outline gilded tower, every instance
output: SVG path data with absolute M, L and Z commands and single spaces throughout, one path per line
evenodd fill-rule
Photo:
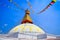
M 25 10 L 25 15 L 21 23 L 23 24 L 24 23 L 31 23 L 32 24 L 33 23 L 31 18 L 30 17 L 30 12 L 27 8 L 27 10 Z

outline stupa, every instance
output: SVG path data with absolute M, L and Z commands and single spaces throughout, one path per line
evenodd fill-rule
M 25 15 L 20 25 L 17 26 L 10 31 L 11 32 L 36 32 L 45 33 L 41 28 L 33 24 L 32 20 L 29 14 L 30 14 L 30 11 L 28 9 L 25 11 Z
M 42 37 L 42 39 L 47 37 L 45 33 L 41 28 L 37 26 L 33 23 L 31 17 L 30 16 L 30 12 L 31 11 L 27 10 L 25 11 L 25 15 L 20 25 L 19 25 L 12 29 L 9 33 L 14 33 L 18 32 L 19 34 L 18 33 L 18 38 L 22 39 L 26 39 L 24 38 L 31 40 L 36 40 L 40 38 L 41 39 Z

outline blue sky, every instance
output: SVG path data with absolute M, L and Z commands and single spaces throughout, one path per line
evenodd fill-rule
M 32 8 L 34 11 L 34 13 L 32 12 L 27 4 L 26 0 L 12 0 L 15 2 L 19 5 L 20 5 L 20 7 L 24 8 L 22 9 L 27 9 L 28 8 L 29 9 L 31 14 L 30 15 L 34 24 L 40 27 L 47 33 L 51 34 L 60 35 L 60 30 L 59 32 L 60 28 L 60 0 L 56 0 L 58 1 L 49 8 L 47 10 L 40 14 L 37 14 L 37 13 L 46 7 L 51 1 L 52 0 L 45 0 L 47 1 L 43 0 L 29 0 L 33 8 Z M 0 0 L 0 33 L 8 33 L 11 29 L 20 24 L 21 24 L 21 22 L 24 16 L 25 12 L 25 11 L 18 8 L 13 4 L 8 2 L 8 0 Z M 10 8 L 7 7 L 10 6 Z M 37 22 L 36 23 L 36 21 L 37 21 Z

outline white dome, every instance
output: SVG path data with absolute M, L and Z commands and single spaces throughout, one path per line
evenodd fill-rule
M 39 32 L 43 34 L 45 33 L 41 28 L 33 24 L 25 23 L 27 24 L 22 24 L 17 26 L 10 31 L 9 33 L 18 32 L 20 33 L 25 32 Z

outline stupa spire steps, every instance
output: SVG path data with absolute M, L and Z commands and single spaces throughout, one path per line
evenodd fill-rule
M 29 14 L 30 14 L 30 12 L 27 8 L 27 10 L 25 10 L 25 15 L 21 23 L 21 24 L 26 23 L 31 23 L 32 24 L 33 23 L 31 18 Z
M 28 9 L 26 10 L 25 11 L 26 14 L 30 14 L 30 12 Z

